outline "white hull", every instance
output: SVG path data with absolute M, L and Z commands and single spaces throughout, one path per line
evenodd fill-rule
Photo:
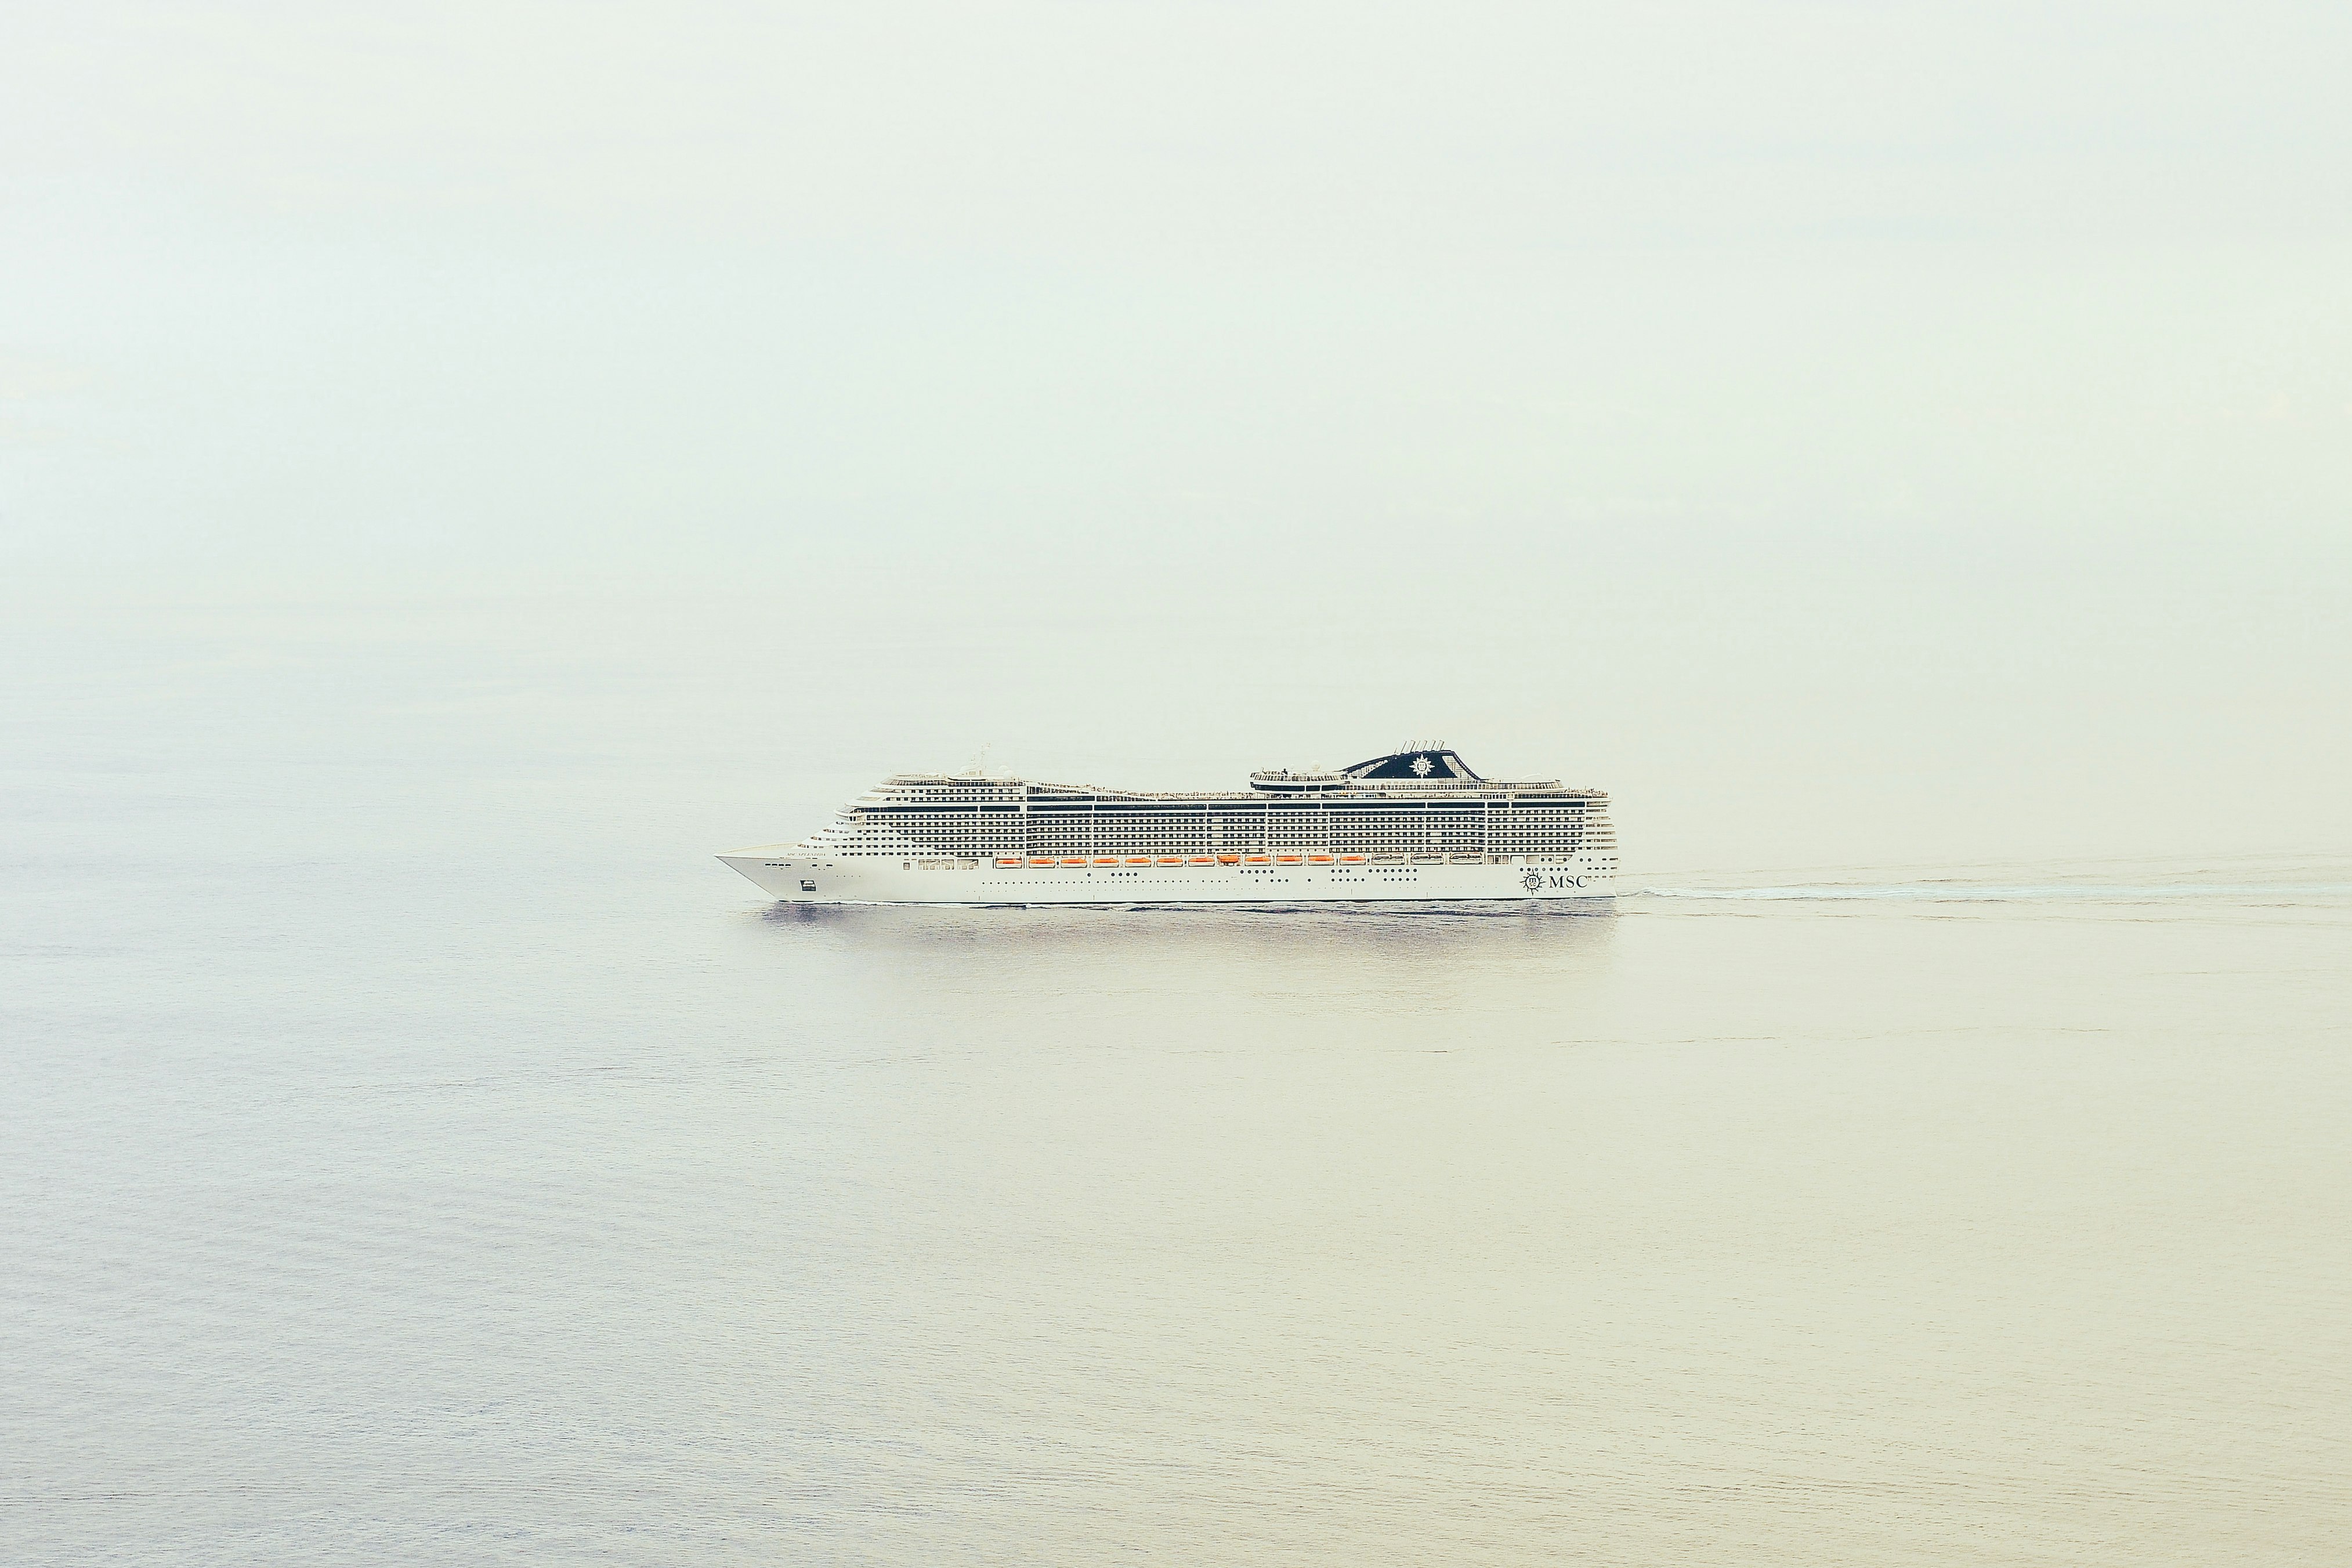
M 1608 907 L 1615 892 L 1613 872 L 1579 859 L 1494 857 L 1467 863 L 1370 860 L 1356 863 L 1118 865 L 1001 865 L 989 862 L 910 862 L 882 857 L 813 854 L 805 845 L 740 851 L 718 857 L 777 900 L 794 904 L 932 904 L 979 905 L 1224 904 L 1234 904 L 1386 902 L 1451 903 L 1482 901 Z

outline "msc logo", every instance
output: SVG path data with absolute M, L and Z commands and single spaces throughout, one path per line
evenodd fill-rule
M 1526 891 L 1531 894 L 1538 892 L 1542 888 L 1544 882 L 1543 875 L 1533 870 L 1528 870 L 1520 880 L 1521 884 Z

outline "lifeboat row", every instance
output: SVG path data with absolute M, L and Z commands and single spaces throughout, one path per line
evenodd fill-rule
M 1302 853 L 1265 855 L 1222 854 L 1188 856 L 1000 857 L 993 862 L 1000 867 L 1169 867 L 1223 865 L 1281 865 L 1358 863 L 1368 860 L 1363 854 Z

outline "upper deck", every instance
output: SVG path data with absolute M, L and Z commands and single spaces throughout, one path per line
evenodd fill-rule
M 1606 800 L 1604 790 L 1566 786 L 1557 779 L 1500 780 L 1476 775 L 1450 748 L 1433 747 L 1391 753 L 1339 769 L 1269 769 L 1252 773 L 1246 791 L 1151 791 L 961 775 L 896 774 L 861 800 L 864 804 L 909 797 L 978 809 L 1017 809 L 1026 800 L 1264 806 L 1273 800 L 1313 799 L 1324 802 L 1450 799 L 1509 799 L 1522 796 Z

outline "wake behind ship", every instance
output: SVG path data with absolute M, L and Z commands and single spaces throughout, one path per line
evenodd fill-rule
M 1253 773 L 1248 791 L 1223 794 L 1123 791 L 980 776 L 898 775 L 842 809 L 829 827 L 795 844 L 756 846 L 718 857 L 780 901 L 794 904 L 1072 904 L 1409 901 L 1565 902 L 1606 909 L 1614 894 L 1616 847 L 1603 791 L 1544 782 L 1483 779 L 1443 746 L 1402 750 L 1334 771 Z

